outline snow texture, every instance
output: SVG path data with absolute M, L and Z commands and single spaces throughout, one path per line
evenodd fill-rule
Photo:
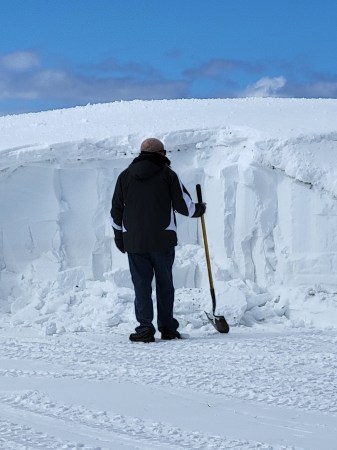
M 337 266 L 337 211 L 336 100 L 253 99 L 120 102 L 0 118 L 0 362 L 0 449 L 153 449 L 157 448 L 244 449 L 334 449 L 337 436 L 336 418 Z M 109 218 L 110 202 L 117 176 L 137 156 L 142 139 L 153 136 L 164 141 L 172 165 L 196 201 L 195 185 L 200 182 L 208 209 L 205 216 L 219 314 L 224 314 L 232 328 L 228 336 L 219 336 L 206 320 L 204 312 L 212 309 L 200 221 L 179 216 L 177 249 L 174 273 L 176 292 L 175 312 L 182 331 L 191 338 L 177 342 L 157 342 L 148 346 L 128 343 L 128 333 L 135 327 L 133 293 L 126 257 L 115 249 Z

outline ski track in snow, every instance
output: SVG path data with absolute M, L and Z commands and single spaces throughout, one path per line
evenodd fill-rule
M 46 450 L 78 450 L 98 450 L 98 448 L 95 449 L 86 445 L 80 446 L 74 443 L 67 442 L 63 442 L 55 437 L 39 431 L 36 431 L 27 426 L 6 421 L 0 419 L 0 449 L 5 450 L 35 450 L 39 449 Z
M 123 449 L 274 449 L 337 450 L 337 337 L 336 268 L 337 263 L 336 100 L 252 99 L 215 100 L 135 101 L 0 118 L 2 137 L 0 145 L 1 216 L 0 243 L 0 450 Z M 207 219 L 219 311 L 234 324 L 244 324 L 255 328 L 232 327 L 230 334 L 223 337 L 204 324 L 203 311 L 209 307 L 208 282 L 198 221 L 180 221 L 176 263 L 177 313 L 182 330 L 192 333 L 188 340 L 150 344 L 130 344 L 126 332 L 133 317 L 133 294 L 125 257 L 114 248 L 112 230 L 106 221 L 116 176 L 134 157 L 143 137 L 158 136 L 169 150 L 169 157 L 188 187 L 200 182 L 207 196 Z
M 333 332 L 322 333 L 318 331 L 283 333 L 240 332 L 235 330 L 225 338 L 219 335 L 193 336 L 188 340 L 169 342 L 158 341 L 148 345 L 128 343 L 127 336 L 114 334 L 87 334 L 67 335 L 50 338 L 34 338 L 0 337 L 0 447 L 7 450 L 24 448 L 73 449 L 123 449 L 127 448 L 210 449 L 258 449 L 315 448 L 315 438 L 331 433 L 337 436 L 337 426 L 327 426 L 330 420 L 337 423 L 336 354 L 337 333 Z M 225 414 L 219 431 L 187 427 L 179 418 L 169 415 L 163 420 L 157 419 L 155 408 L 151 411 L 151 402 L 158 396 L 158 403 L 165 392 L 168 410 L 175 396 L 175 402 L 194 401 L 207 406 L 206 412 L 212 413 L 226 401 L 233 405 L 230 417 L 237 419 L 236 428 L 228 427 L 225 410 L 217 414 Z M 254 419 L 259 426 L 296 429 L 294 436 L 310 434 L 310 428 L 299 421 L 292 423 L 290 419 L 305 411 L 317 414 L 322 423 L 314 423 L 315 435 L 310 437 L 313 447 L 302 447 L 301 441 L 268 441 L 268 432 L 265 440 L 253 440 L 243 425 L 240 430 L 240 420 Z M 70 394 L 71 389 L 80 389 L 81 383 L 95 383 L 88 386 L 106 386 L 106 395 L 121 395 L 120 407 L 112 400 L 111 407 L 101 410 L 98 404 L 86 404 L 86 384 L 77 399 Z M 133 408 L 149 401 L 149 415 L 146 419 Z M 65 402 L 59 395 L 62 385 L 70 391 Z M 265 407 L 281 413 L 279 417 L 268 417 Z M 132 401 L 133 392 L 145 396 Z M 322 441 L 321 449 L 333 449 Z M 161 408 L 165 410 L 165 396 Z M 239 416 L 235 418 L 237 408 Z
M 50 417 L 60 423 L 59 427 L 69 428 L 75 426 L 78 434 L 80 428 L 83 434 L 89 434 L 97 439 L 102 441 L 106 440 L 106 444 L 114 442 L 116 438 L 126 438 L 126 440 L 137 440 L 136 448 L 156 448 L 158 443 L 161 448 L 163 443 L 167 448 L 178 449 L 202 448 L 213 449 L 240 448 L 245 449 L 257 448 L 268 449 L 268 445 L 249 443 L 248 442 L 225 439 L 219 436 L 206 435 L 198 432 L 190 432 L 158 422 L 142 420 L 138 418 L 115 415 L 110 413 L 93 411 L 79 406 L 75 407 L 63 404 L 55 404 L 47 397 L 34 392 L 30 392 L 22 397 L 8 396 L 0 399 L 2 403 L 20 411 L 24 411 L 35 415 L 38 421 L 41 415 L 43 420 Z M 76 444 L 81 448 L 90 448 L 82 444 Z M 67 443 L 63 448 L 73 448 Z M 54 446 L 52 448 L 59 448 Z

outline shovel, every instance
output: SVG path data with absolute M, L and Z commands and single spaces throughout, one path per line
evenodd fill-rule
M 216 299 L 212 276 L 210 260 L 206 230 L 204 215 L 202 215 L 201 220 L 203 236 L 206 258 L 209 280 L 210 286 L 210 290 L 212 301 L 212 314 L 205 311 L 206 316 L 210 322 L 218 332 L 223 333 L 229 333 L 229 326 L 224 316 L 215 315 L 216 305 Z M 201 188 L 200 184 L 197 184 L 196 187 L 198 202 L 202 204 L 202 195 Z

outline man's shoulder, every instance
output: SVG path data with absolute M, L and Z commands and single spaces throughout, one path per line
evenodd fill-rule
M 124 177 L 127 176 L 129 172 L 129 166 L 127 167 L 121 171 L 119 175 L 118 176 L 119 180 L 120 179 L 126 178 Z
M 174 178 L 174 177 L 178 177 L 177 173 L 169 166 L 165 166 L 166 173 L 171 177 Z

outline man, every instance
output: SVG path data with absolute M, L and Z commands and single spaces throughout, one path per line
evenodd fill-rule
M 172 275 L 172 268 L 175 256 L 175 247 L 177 243 L 175 211 L 183 215 L 191 217 L 199 217 L 204 214 L 206 207 L 204 203 L 193 203 L 188 192 L 179 179 L 177 175 L 170 167 L 170 161 L 166 156 L 166 151 L 162 142 L 154 138 L 148 138 L 142 142 L 140 155 L 118 176 L 112 201 L 111 215 L 115 238 L 115 244 L 122 253 L 127 252 L 130 270 L 135 292 L 135 314 L 139 325 L 129 337 L 131 341 L 146 342 L 154 342 L 155 327 L 153 325 L 152 281 L 155 274 L 157 302 L 157 323 L 162 339 L 169 340 L 182 337 L 178 331 L 179 323 L 173 316 L 174 290 Z

